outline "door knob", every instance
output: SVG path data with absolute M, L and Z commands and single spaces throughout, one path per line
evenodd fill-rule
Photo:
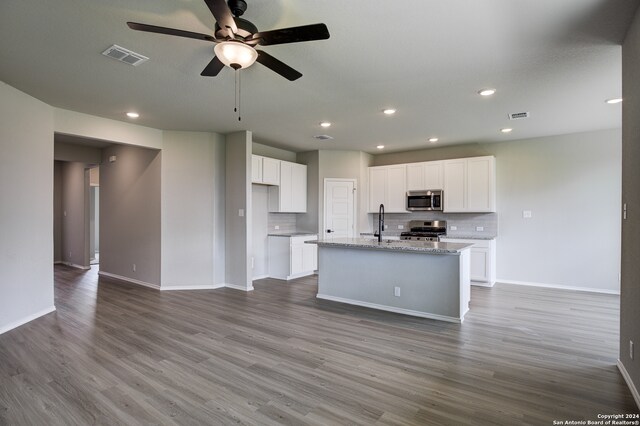
M 331 233 L 334 232 L 330 229 L 327 229 L 326 231 L 327 233 Z

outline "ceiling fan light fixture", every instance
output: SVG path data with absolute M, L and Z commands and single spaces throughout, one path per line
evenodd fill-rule
M 246 68 L 250 66 L 256 61 L 258 54 L 256 50 L 253 47 L 238 41 L 225 41 L 219 43 L 214 47 L 214 51 L 219 60 L 225 65 L 235 69 Z

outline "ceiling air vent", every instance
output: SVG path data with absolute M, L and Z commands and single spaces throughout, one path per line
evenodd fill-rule
M 529 112 L 520 112 L 518 113 L 512 113 L 508 114 L 508 118 L 511 120 L 515 120 L 529 118 L 530 114 Z
M 332 136 L 326 135 L 317 135 L 313 138 L 320 140 L 333 140 L 334 138 Z
M 101 53 L 104 55 L 122 62 L 126 63 L 130 65 L 136 66 L 148 60 L 149 58 L 124 48 L 117 45 L 113 45 L 103 52 Z

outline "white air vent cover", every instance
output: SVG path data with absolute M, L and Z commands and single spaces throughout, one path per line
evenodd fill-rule
M 334 138 L 332 136 L 326 135 L 317 135 L 313 137 L 319 140 L 333 140 Z
M 148 60 L 149 58 L 124 48 L 117 45 L 113 45 L 103 52 L 101 53 L 104 55 L 117 60 L 131 65 L 136 66 Z
M 512 113 L 508 114 L 509 119 L 512 120 L 522 119 L 529 118 L 530 114 L 529 112 L 521 112 L 519 113 Z

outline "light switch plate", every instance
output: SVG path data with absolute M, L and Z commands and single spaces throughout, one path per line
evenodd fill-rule
M 528 218 L 532 218 L 532 211 L 526 210 L 524 210 L 523 213 L 523 218 L 528 219 Z
M 239 209 L 238 212 L 239 217 L 244 217 L 245 212 L 244 209 Z
M 452 226 L 454 225 L 450 226 L 450 230 L 454 231 L 457 230 L 457 226 Z

